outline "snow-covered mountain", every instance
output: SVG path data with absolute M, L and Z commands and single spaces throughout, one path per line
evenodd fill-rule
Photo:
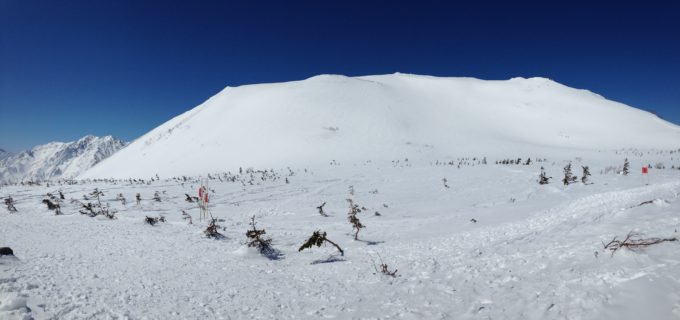
M 335 75 L 321 75 L 301 81 L 228 87 L 202 104 L 172 119 L 141 137 L 123 150 L 89 170 L 81 177 L 146 177 L 157 173 L 161 175 L 202 174 L 212 171 L 234 170 L 240 166 L 271 167 L 324 164 L 330 161 L 358 161 L 423 157 L 442 157 L 476 155 L 517 155 L 538 150 L 573 149 L 597 150 L 634 147 L 671 149 L 680 147 L 680 127 L 665 121 L 648 112 L 606 99 L 589 91 L 571 88 L 544 78 L 515 78 L 504 81 L 490 81 L 471 78 L 447 78 L 402 74 L 353 77 Z
M 74 177 L 82 173 L 97 163 L 113 154 L 124 147 L 125 143 L 110 136 L 100 137 L 89 135 L 76 141 L 70 142 L 53 142 L 30 149 L 4 158 L 0 157 L 0 182 L 15 182 L 29 180 L 42 180 L 61 177 Z
M 7 151 L 3 149 L 0 149 L 0 159 L 3 159 L 10 156 L 12 154 Z

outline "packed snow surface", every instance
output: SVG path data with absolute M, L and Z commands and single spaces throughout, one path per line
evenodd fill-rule
M 636 250 L 605 251 L 603 244 L 634 231 L 645 237 L 671 238 L 680 236 L 680 149 L 660 151 L 621 150 L 610 153 L 573 151 L 571 157 L 560 158 L 546 154 L 533 156 L 531 164 L 496 164 L 499 158 L 471 154 L 448 159 L 341 162 L 312 169 L 306 167 L 210 174 L 210 211 L 219 221 L 224 239 L 211 239 L 202 234 L 208 223 L 199 220 L 197 204 L 185 202 L 185 193 L 195 197 L 199 179 L 189 178 L 136 181 L 83 181 L 74 185 L 13 186 L 0 188 L 0 198 L 12 197 L 19 212 L 11 213 L 0 207 L 0 246 L 10 246 L 17 257 L 0 257 L 0 319 L 395 319 L 680 319 L 680 241 L 669 241 Z M 92 218 L 79 214 L 80 203 L 95 187 L 104 192 L 102 201 L 118 211 L 116 220 Z M 244 245 L 252 215 L 281 255 L 273 260 Z M 346 252 L 343 257 L 330 245 L 298 252 L 298 248 L 316 230 L 322 230 Z M 357 215 L 366 227 L 360 231 L 358 241 L 352 239 L 352 228 L 347 221 L 348 197 L 364 209 Z M 40 201 L 60 190 L 66 195 L 58 217 Z M 563 167 L 570 162 L 579 181 L 566 186 L 561 182 Z M 547 186 L 536 183 L 541 167 L 553 178 Z M 381 261 L 397 274 L 395 278 L 375 271 Z M 586 185 L 581 182 L 582 166 L 588 166 L 593 174 Z M 145 224 L 145 216 L 167 218 L 167 223 Z M 630 160 L 630 175 L 619 175 L 626 157 Z M 642 165 L 653 165 L 647 177 L 640 174 Z M 315 208 L 323 204 L 328 217 L 321 216 Z M 183 218 L 182 210 L 193 217 L 193 225 Z M 126 205 L 115 199 L 119 193 L 127 199 Z M 158 191 L 160 202 L 150 199 Z
M 473 153 L 499 156 L 515 151 L 542 151 L 560 149 L 610 150 L 629 147 L 670 149 L 677 147 L 680 140 L 680 128 L 647 112 L 608 100 L 589 91 L 574 89 L 544 78 L 515 78 L 505 81 L 488 81 L 471 78 L 444 78 L 403 74 L 351 77 L 336 75 L 321 75 L 301 81 L 228 87 L 202 104 L 172 119 L 141 137 L 82 176 L 86 178 L 118 178 L 159 176 L 197 175 L 212 171 L 234 170 L 241 166 L 269 167 L 302 166 L 339 161 L 387 160 L 405 157 L 427 159 Z
M 72 178 L 79 175 L 100 161 L 106 158 L 124 147 L 125 143 L 110 136 L 100 137 L 88 135 L 78 140 L 70 142 L 54 142 L 39 146 L 13 155 L 9 154 L 4 155 L 0 149 L 0 182 L 17 182 L 33 180 L 44 180 L 56 178 Z

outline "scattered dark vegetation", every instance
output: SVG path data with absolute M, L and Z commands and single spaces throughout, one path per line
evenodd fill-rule
M 610 242 L 606 244 L 602 242 L 605 250 L 611 250 L 611 256 L 613 256 L 616 251 L 622 248 L 626 248 L 634 251 L 648 246 L 665 242 L 671 242 L 679 240 L 675 237 L 669 238 L 658 238 L 654 237 L 650 238 L 643 238 L 641 234 L 637 232 L 630 231 L 624 240 L 617 240 L 617 237 L 614 237 Z
M 314 246 L 320 247 L 323 244 L 327 242 L 336 247 L 342 256 L 344 256 L 344 251 L 334 242 L 326 238 L 327 235 L 326 232 L 322 232 L 319 230 L 313 232 L 312 236 L 300 247 L 298 251 L 300 252 L 305 249 L 311 248 Z
M 146 216 L 145 219 L 145 223 L 149 224 L 149 225 L 153 226 L 158 223 L 161 222 L 165 223 L 166 221 L 165 216 L 153 217 Z
M 96 199 L 97 203 L 94 204 L 90 202 L 86 203 L 80 203 L 81 207 L 80 213 L 86 215 L 90 217 L 103 216 L 109 219 L 116 219 L 115 215 L 116 211 L 109 208 L 108 205 L 104 206 L 101 202 L 101 197 L 105 194 L 97 188 L 95 188 L 94 191 L 89 194 L 89 198 L 86 194 L 84 197 L 86 199 Z
M 449 188 L 451 187 L 447 184 L 448 180 L 446 178 L 442 178 L 442 180 L 444 187 L 448 189 Z

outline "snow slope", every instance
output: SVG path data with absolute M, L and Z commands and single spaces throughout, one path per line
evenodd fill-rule
M 605 99 L 589 91 L 570 88 L 545 78 L 515 78 L 505 81 L 488 81 L 469 78 L 447 78 L 402 74 L 356 77 L 323 75 L 292 82 L 228 87 L 202 104 L 172 119 L 136 140 L 123 150 L 88 171 L 83 177 L 147 177 L 154 174 L 168 176 L 234 170 L 241 166 L 267 167 L 324 164 L 334 160 L 342 162 L 387 159 L 450 157 L 473 153 L 489 155 L 523 151 L 528 152 L 549 149 L 587 149 L 648 148 L 671 149 L 680 147 L 680 128 L 647 112 Z
M 0 159 L 0 182 L 14 182 L 30 180 L 43 180 L 60 177 L 69 178 L 77 176 L 97 163 L 113 154 L 124 147 L 125 143 L 110 136 L 98 137 L 88 135 L 76 141 L 70 142 L 54 142 L 43 145 L 37 146 L 29 150 Z
M 496 165 L 493 157 L 487 166 L 473 160 L 460 167 L 411 160 L 397 163 L 378 161 L 357 165 L 326 165 L 322 170 L 276 169 L 276 180 L 245 172 L 231 182 L 223 175 L 210 180 L 212 214 L 219 219 L 226 239 L 216 240 L 204 237 L 205 221 L 199 221 L 197 204 L 185 202 L 185 193 L 194 195 L 198 185 L 194 180 L 160 180 L 132 184 L 128 181 L 102 182 L 57 186 L 11 186 L 0 189 L 0 199 L 12 195 L 19 212 L 11 213 L 0 206 L 0 246 L 12 246 L 17 258 L 0 258 L 0 319 L 308 319 L 642 319 L 671 320 L 680 318 L 680 241 L 662 243 L 635 251 L 622 249 L 613 255 L 601 245 L 634 230 L 648 237 L 680 237 L 680 170 L 669 168 L 680 166 L 679 151 L 644 154 L 607 152 L 608 161 L 596 161 L 579 153 L 568 159 L 548 156 L 548 161 L 526 165 Z M 252 215 L 284 256 L 278 260 L 270 260 L 245 246 L 245 232 Z M 103 201 L 118 211 L 118 220 L 101 220 L 79 215 L 77 202 L 96 187 L 104 192 Z M 589 165 L 593 174 L 590 184 L 563 185 L 558 181 L 564 165 L 571 161 L 580 177 L 580 165 Z M 330 245 L 298 252 L 300 245 L 319 228 L 346 251 L 342 257 Z M 352 240 L 346 197 L 367 209 L 357 215 L 366 227 L 359 235 L 359 241 Z M 57 217 L 41 203 L 46 192 L 64 191 L 63 215 Z M 634 169 L 628 176 L 600 173 L 613 164 L 620 163 L 628 156 Z M 667 170 L 652 169 L 646 183 L 638 169 L 648 161 L 666 163 Z M 399 276 L 394 278 L 374 272 L 381 258 Z M 541 165 L 554 180 L 546 186 L 535 182 Z M 164 215 L 169 222 L 152 226 L 144 224 L 144 217 Z M 328 218 L 318 214 L 316 207 L 324 202 Z M 182 210 L 193 216 L 193 225 L 182 219 Z M 128 199 L 127 204 L 114 200 L 119 192 Z M 161 202 L 150 200 L 156 190 L 160 193 Z M 141 193 L 141 203 L 133 201 L 136 193 Z M 443 187 L 444 176 L 450 188 Z

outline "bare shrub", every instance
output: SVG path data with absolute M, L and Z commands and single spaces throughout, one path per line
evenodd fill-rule
M 630 231 L 624 240 L 617 240 L 617 237 L 614 237 L 610 242 L 606 244 L 602 242 L 605 250 L 611 250 L 611 256 L 613 256 L 616 251 L 622 248 L 626 248 L 634 251 L 645 247 L 664 242 L 671 242 L 679 240 L 675 237 L 669 238 L 658 238 L 654 237 L 650 238 L 643 238 L 641 234 L 637 232 Z
M 381 273 L 384 275 L 390 276 L 394 278 L 398 277 L 397 276 L 396 274 L 398 270 L 398 269 L 393 270 L 395 271 L 390 271 L 387 264 L 383 261 L 380 255 L 378 253 L 378 256 L 380 260 L 380 265 L 376 267 L 375 261 L 372 260 L 374 268 L 376 272 L 377 273 Z

